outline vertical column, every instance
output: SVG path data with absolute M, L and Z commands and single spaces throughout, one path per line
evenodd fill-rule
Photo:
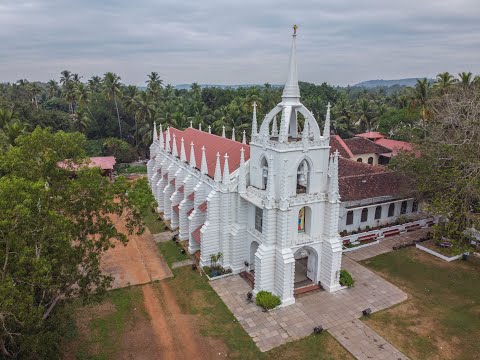
M 263 242 L 259 247 L 255 256 L 255 283 L 254 294 L 261 290 L 265 290 L 275 292 L 274 286 L 275 276 L 275 249 L 276 227 L 276 211 L 273 209 L 263 209 L 263 227 L 262 231 L 263 235 Z

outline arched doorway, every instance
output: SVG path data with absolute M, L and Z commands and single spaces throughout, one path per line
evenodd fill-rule
M 316 251 L 311 248 L 307 247 L 302 247 L 294 253 L 295 264 L 294 289 L 315 284 L 317 283 L 317 278 L 316 280 L 318 257 Z
M 249 266 L 249 270 L 250 272 L 254 272 L 255 266 L 255 255 L 258 249 L 259 245 L 256 241 L 252 241 L 250 247 L 250 253 Z

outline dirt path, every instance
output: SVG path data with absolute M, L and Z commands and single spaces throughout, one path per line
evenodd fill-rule
M 161 359 L 173 360 L 176 359 L 213 359 L 226 358 L 225 346 L 221 341 L 201 336 L 195 322 L 195 315 L 183 315 L 178 304 L 168 285 L 164 282 L 160 282 L 159 285 L 160 294 L 156 293 L 151 285 L 146 285 L 142 287 L 144 299 L 144 305 L 147 312 L 151 318 L 151 324 L 154 330 L 158 344 L 160 348 Z
M 142 235 L 132 235 L 128 237 L 129 241 L 127 245 L 118 244 L 113 248 L 107 251 L 102 257 L 102 263 L 101 267 L 104 272 L 109 274 L 115 277 L 111 288 L 120 288 L 132 285 L 146 284 L 152 281 L 159 280 L 172 276 L 171 271 L 158 250 L 151 234 L 147 228 Z M 123 217 L 113 216 L 113 220 L 117 229 L 122 232 L 127 234 L 127 231 Z

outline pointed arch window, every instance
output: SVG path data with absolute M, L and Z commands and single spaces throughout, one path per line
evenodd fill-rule
M 362 158 L 358 158 L 357 161 L 358 162 L 363 162 Z
M 406 214 L 407 210 L 407 201 L 403 201 L 401 204 L 401 208 L 400 213 L 402 214 Z
M 297 181 L 296 192 L 297 194 L 308 193 L 310 176 L 310 167 L 308 161 L 304 159 L 300 164 L 297 170 Z
M 388 217 L 390 217 L 394 216 L 395 209 L 395 205 L 396 204 L 392 203 L 389 205 L 388 212 Z
M 368 160 L 368 164 L 373 165 L 374 161 L 373 157 L 369 157 Z
M 363 210 L 362 208 L 361 217 L 361 222 L 366 222 L 368 219 L 368 208 L 364 208 Z
M 381 219 L 382 213 L 382 206 L 377 206 L 375 210 L 375 220 Z
M 354 214 L 352 210 L 351 210 L 347 212 L 346 223 L 346 225 L 350 225 L 353 224 L 354 216 Z
M 418 201 L 416 200 L 414 200 L 412 206 L 412 212 L 417 212 L 418 210 Z
M 261 177 L 262 175 L 261 183 L 261 187 L 264 191 L 265 190 L 267 189 L 268 179 L 268 171 L 269 171 L 268 167 L 268 163 L 265 157 L 263 157 L 261 163 Z

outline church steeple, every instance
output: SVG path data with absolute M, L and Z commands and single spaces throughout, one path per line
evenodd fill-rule
M 300 97 L 300 92 L 298 82 L 298 76 L 296 54 L 296 37 L 297 25 L 293 25 L 294 32 L 292 38 L 291 54 L 290 55 L 289 70 L 287 80 L 285 86 L 283 90 L 282 99 L 283 102 L 291 101 L 298 102 Z
M 162 125 L 161 123 L 159 126 L 159 138 L 160 148 L 163 149 L 164 149 L 164 141 Z
M 330 135 L 330 116 L 331 118 L 330 111 L 331 107 L 330 102 L 328 102 L 327 109 L 327 111 L 325 119 L 324 129 L 323 133 L 323 137 L 329 137 Z
M 253 108 L 252 125 L 251 138 L 254 138 L 257 134 L 257 116 L 256 112 L 257 106 L 255 101 L 253 104 Z
M 158 141 L 158 138 L 156 125 L 156 121 L 154 121 L 153 128 L 153 141 L 156 142 Z
M 196 168 L 196 162 L 194 149 L 194 145 L 193 140 L 190 145 L 191 147 L 190 152 L 189 163 L 192 168 Z

